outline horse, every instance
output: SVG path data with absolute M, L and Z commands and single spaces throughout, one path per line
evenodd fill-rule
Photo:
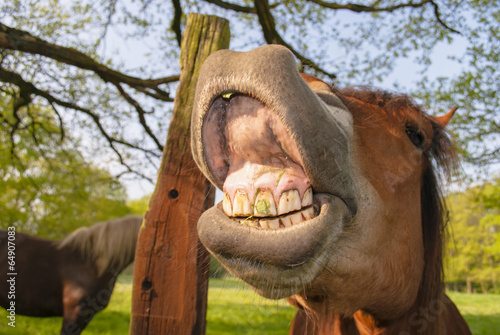
M 16 314 L 41 317 L 63 316 L 61 335 L 80 334 L 96 314 L 108 305 L 117 277 L 134 259 L 138 232 L 142 221 L 140 217 L 128 216 L 119 219 L 98 223 L 88 227 L 81 227 L 59 241 L 53 241 L 10 230 L 0 230 L 0 253 L 7 256 L 8 250 L 13 251 L 13 264 L 9 264 L 6 258 L 0 258 L 0 305 L 9 311 L 13 310 Z
M 451 137 L 445 129 L 455 109 L 440 117 L 430 116 L 408 96 L 364 87 L 340 89 L 310 75 L 299 73 L 294 55 L 285 46 L 269 45 L 246 52 L 223 50 L 212 53 L 202 65 L 196 90 L 191 122 L 191 149 L 197 165 L 211 183 L 224 192 L 222 201 L 203 213 L 197 224 L 199 239 L 227 270 L 247 283 L 262 296 L 273 299 L 285 298 L 298 309 L 290 328 L 290 334 L 400 334 L 470 334 L 470 330 L 454 304 L 445 294 L 442 276 L 442 252 L 446 208 L 442 199 L 439 178 L 459 166 Z

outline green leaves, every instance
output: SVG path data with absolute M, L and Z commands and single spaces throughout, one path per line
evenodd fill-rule
M 483 282 L 482 287 L 498 290 L 496 280 L 500 275 L 500 201 L 497 200 L 500 193 L 500 178 L 496 178 L 495 182 L 473 187 L 462 193 L 457 193 L 447 197 L 450 211 L 450 235 L 445 254 L 445 279 L 449 282 Z
M 62 237 L 80 226 L 84 226 L 108 219 L 123 216 L 131 211 L 125 204 L 126 195 L 123 186 L 106 171 L 86 161 L 72 146 L 79 144 L 68 135 L 62 140 L 57 121 L 49 109 L 34 105 L 29 108 L 24 107 L 18 110 L 15 117 L 7 99 L 3 99 L 0 103 L 1 110 L 0 125 L 0 194 L 1 229 L 16 225 L 18 230 L 54 239 Z M 13 123 L 18 124 L 14 133 L 10 127 Z

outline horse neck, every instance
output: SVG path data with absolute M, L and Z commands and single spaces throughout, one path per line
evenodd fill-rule
M 314 313 L 303 310 L 299 310 L 293 322 L 290 332 L 291 335 L 384 335 L 420 334 L 435 335 L 444 334 L 443 324 L 449 324 L 448 320 L 454 320 L 455 325 L 458 319 L 462 319 L 457 309 L 444 293 L 440 293 L 439 295 L 433 298 L 429 297 L 417 297 L 414 305 L 406 312 L 401 316 L 393 320 L 377 320 L 372 314 L 361 311 L 357 311 L 353 316 L 346 316 L 336 312 L 328 308 L 328 303 L 324 303 L 321 310 L 316 310 Z

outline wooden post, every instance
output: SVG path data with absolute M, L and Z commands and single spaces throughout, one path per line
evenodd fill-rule
M 196 229 L 198 219 L 202 212 L 214 204 L 215 190 L 198 169 L 191 155 L 189 128 L 195 88 L 201 65 L 208 55 L 217 50 L 229 47 L 229 24 L 227 20 L 208 15 L 189 14 L 181 48 L 181 73 L 179 85 L 175 99 L 174 110 L 161 163 L 156 186 L 140 231 L 135 259 L 130 335 L 205 334 L 209 263 L 209 254 L 199 241 Z

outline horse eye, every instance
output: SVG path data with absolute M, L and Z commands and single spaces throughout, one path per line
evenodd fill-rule
M 412 125 L 407 125 L 405 129 L 405 131 L 407 135 L 410 140 L 417 148 L 422 149 L 423 149 L 425 140 L 424 136 L 421 132 L 416 126 Z

